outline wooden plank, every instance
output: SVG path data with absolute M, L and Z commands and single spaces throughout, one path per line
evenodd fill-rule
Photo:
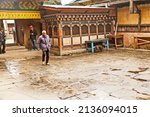
M 138 48 L 137 47 L 137 37 L 134 37 L 134 49 Z
M 138 45 L 143 45 L 150 44 L 150 40 L 149 42 L 138 43 L 137 45 L 140 46 Z
M 145 40 L 143 39 L 137 38 L 138 41 L 142 41 L 147 42 L 149 40 Z

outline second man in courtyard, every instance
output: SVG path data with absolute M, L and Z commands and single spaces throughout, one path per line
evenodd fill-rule
M 36 41 L 37 43 L 36 37 L 37 39 L 37 33 L 35 29 L 34 29 L 32 25 L 30 25 L 30 39 L 32 43 L 32 49 L 34 50 L 38 49 L 37 46 Z

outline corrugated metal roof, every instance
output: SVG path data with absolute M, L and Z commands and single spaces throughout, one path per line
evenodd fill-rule
M 57 5 L 52 5 L 44 4 L 46 5 L 42 5 L 44 6 L 56 8 L 99 8 L 101 7 L 92 6 L 94 7 L 86 6 L 69 6 Z

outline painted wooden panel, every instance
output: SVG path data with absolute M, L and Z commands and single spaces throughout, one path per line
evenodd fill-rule
M 80 37 L 73 37 L 73 45 L 80 44 Z
M 142 13 L 141 16 L 141 21 L 142 19 L 141 24 L 150 24 L 150 5 L 142 5 L 140 8 Z
M 22 0 L 19 2 L 18 2 L 14 0 L 10 1 L 12 0 L 6 0 L 8 1 L 4 0 L 0 2 L 0 9 L 2 10 L 6 10 L 15 9 L 16 10 L 23 9 L 30 10 L 28 9 L 32 10 L 30 9 L 34 10 L 38 10 L 41 5 L 41 1 L 40 0 L 38 1 L 39 0 L 28 1 Z
M 54 39 L 51 39 L 50 41 L 51 45 L 54 45 Z
M 54 38 L 53 40 L 54 42 L 54 46 L 58 46 L 58 38 Z
M 84 42 L 89 40 L 89 37 L 87 36 L 82 36 L 82 44 L 84 44 L 86 43 Z
M 39 11 L 27 11 L 29 12 L 25 11 L 0 11 L 0 19 L 41 19 L 41 16 Z
M 0 9 L 3 10 L 11 10 L 9 9 L 18 10 L 22 9 L 25 10 L 39 10 L 39 8 L 42 4 L 44 1 L 44 4 L 51 4 L 52 5 L 61 4 L 60 0 L 48 0 L 50 1 L 46 0 L 0 0 Z
M 98 38 L 104 38 L 104 35 L 98 35 Z
M 118 9 L 118 24 L 138 24 L 138 14 L 130 14 L 129 9 L 130 8 L 126 7 L 124 8 Z
M 138 14 L 131 14 L 129 13 L 129 9 L 127 6 L 126 8 L 122 8 L 118 10 L 118 20 L 119 24 L 138 24 Z M 150 24 L 150 4 L 145 4 L 147 5 L 141 5 L 140 4 L 139 9 L 141 9 L 141 24 Z
M 63 46 L 66 46 L 71 45 L 71 38 L 63 38 Z
M 90 40 L 94 40 L 97 39 L 97 35 L 92 35 L 94 36 L 90 36 Z

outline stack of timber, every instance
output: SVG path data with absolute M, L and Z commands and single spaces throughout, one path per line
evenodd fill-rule
M 150 37 L 135 37 L 134 40 L 135 47 L 134 45 L 135 49 L 150 49 Z

